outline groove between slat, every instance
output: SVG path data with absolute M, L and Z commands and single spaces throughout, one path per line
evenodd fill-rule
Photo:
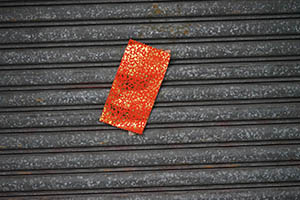
M 252 20 L 257 20 L 255 21 L 264 20 L 289 19 L 296 19 L 300 17 L 300 14 L 277 14 L 273 15 L 241 15 L 227 16 L 223 16 L 213 17 L 215 16 L 207 17 L 181 17 L 163 18 L 159 18 L 147 19 L 149 18 L 141 19 L 131 19 L 101 20 L 65 21 L 36 22 L 4 23 L 0 23 L 0 28 L 28 28 L 41 27 L 39 28 L 46 27 L 55 27 L 66 26 L 64 27 L 73 26 L 83 26 L 106 25 L 124 25 L 143 24 L 176 23 L 185 22 L 183 23 L 202 22 L 212 22 L 229 21 Z
M 205 101 L 192 101 L 168 102 L 156 103 L 152 108 L 169 107 L 167 108 L 174 107 L 201 106 L 199 107 L 207 106 L 238 105 L 246 105 L 265 104 L 292 103 L 296 103 L 300 102 L 300 98 L 272 98 L 268 99 L 258 99 L 242 100 L 244 99 L 236 100 L 227 100 Z M 29 111 L 65 111 L 72 110 L 70 111 L 83 110 L 89 110 L 102 109 L 104 106 L 104 104 L 87 104 L 83 105 L 64 105 L 42 106 L 36 106 L 32 107 L 28 106 L 22 107 L 5 107 L 0 109 L 0 113 L 18 112 L 22 112 L 26 113 Z
M 270 63 L 281 62 L 279 63 L 286 62 L 299 62 L 300 56 L 294 55 L 286 55 L 278 57 L 270 56 L 262 56 L 244 57 L 218 58 L 214 59 L 210 58 L 206 58 L 198 59 L 197 58 L 184 60 L 172 60 L 169 66 L 178 65 L 200 65 L 207 64 L 205 65 L 214 64 L 218 65 L 223 64 L 239 64 L 252 63 L 250 62 L 257 63 L 265 63 L 272 62 Z M 110 61 L 105 62 L 91 62 L 69 63 L 51 63 L 29 64 L 20 64 L 4 65 L 0 66 L 0 72 L 4 71 L 5 72 L 9 71 L 24 70 L 30 70 L 59 69 L 63 69 L 96 68 L 106 68 L 115 67 L 119 66 L 120 62 Z
M 123 189 L 116 189 L 110 190 L 112 189 L 90 190 L 78 190 L 50 191 L 28 192 L 17 192 L 1 193 L 1 196 L 11 196 L 16 197 L 25 195 L 31 197 L 39 195 L 63 195 L 72 194 L 77 196 L 80 195 L 84 195 L 89 194 L 87 195 L 98 194 L 119 194 L 121 195 L 125 193 L 138 193 L 140 194 L 144 192 L 179 192 L 188 191 L 186 192 L 193 191 L 206 191 L 223 190 L 248 189 L 252 189 L 271 188 L 278 187 L 282 188 L 299 187 L 299 183 L 298 185 L 297 182 L 287 182 L 283 183 L 267 183 L 259 184 L 261 183 L 251 184 L 233 184 L 229 186 L 227 185 L 201 186 L 196 186 L 164 187 L 154 187 L 134 189 L 125 188 Z M 98 195 L 101 196 L 103 195 Z
M 202 44 L 200 43 L 215 42 L 234 42 L 241 41 L 239 42 L 248 41 L 255 42 L 272 40 L 270 41 L 279 40 L 296 40 L 300 38 L 300 35 L 291 34 L 293 35 L 265 36 L 245 36 L 247 37 L 241 36 L 231 37 L 203 38 L 198 38 L 176 39 L 161 39 L 157 40 L 147 39 L 146 40 L 142 39 L 136 39 L 140 42 L 145 43 L 149 45 L 164 44 L 168 45 L 169 44 L 197 43 Z M 0 50 L 18 49 L 22 50 L 39 48 L 43 49 L 48 48 L 79 47 L 87 47 L 87 48 L 95 46 L 99 47 L 102 46 L 116 46 L 127 45 L 130 38 L 126 40 L 118 41 L 99 41 L 101 42 L 96 41 L 92 42 L 88 41 L 87 42 L 83 41 L 75 42 L 62 42 L 40 43 L 35 43 L 29 44 L 25 43 L 13 44 L 3 44 L 0 46 Z
M 39 1 L 39 0 L 31 2 L 32 1 L 26 1 L 22 2 L 6 0 L 2 0 L 0 3 L 0 7 L 16 7 L 21 6 L 19 7 L 32 6 L 41 6 L 45 5 L 49 6 L 58 5 L 74 5 L 99 4 L 104 4 L 127 3 L 136 3 L 155 2 L 175 2 L 179 0 L 176 0 L 130 0 L 94 0 L 76 1 L 72 0 L 48 1 Z M 185 0 L 188 1 L 192 1 L 190 0 Z
M 56 148 L 52 147 L 48 148 L 44 147 L 38 148 L 32 148 L 32 149 L 20 146 L 20 145 L 15 149 L 9 146 L 1 146 L 2 150 L 0 151 L 0 155 L 19 155 L 36 154 L 59 153 L 65 153 L 88 152 L 100 152 L 121 151 L 125 151 L 148 150 L 160 150 L 175 149 L 198 148 L 212 148 L 235 147 L 242 147 L 261 146 L 284 145 L 296 145 L 300 144 L 300 140 L 294 139 L 281 139 L 279 140 L 275 140 L 265 141 L 261 140 L 257 141 L 253 140 L 246 141 L 222 142 L 212 142 L 204 143 L 206 142 L 194 143 L 189 143 L 179 142 L 175 144 L 170 143 L 162 144 L 153 144 L 155 145 L 147 144 L 142 145 L 144 146 L 139 145 L 117 146 L 112 146 L 106 145 L 100 146 L 104 142 L 100 142 L 99 146 L 85 146 L 83 144 L 76 146 L 66 147 L 58 147 Z
M 270 167 L 286 167 L 299 166 L 300 161 L 273 161 L 271 162 L 263 162 L 239 163 L 219 164 L 187 165 L 182 165 L 154 166 L 140 167 L 108 168 L 98 168 L 76 169 L 56 169 L 34 170 L 29 170 L 21 171 L 23 170 L 13 171 L 6 171 L 0 172 L 0 179 L 2 175 L 6 177 L 8 176 L 12 176 L 25 175 L 29 176 L 34 175 L 50 175 L 77 174 L 102 173 L 137 172 L 163 171 L 168 170 L 196 170 L 217 169 L 221 169 L 219 170 L 225 169 L 232 168 L 230 169 L 247 168 Z M 1 191 L 0 194 L 1 197 Z
M 101 190 L 101 192 L 94 190 L 90 190 L 87 192 L 82 192 L 84 191 L 79 192 L 78 189 L 76 192 L 76 190 L 71 193 L 72 191 L 68 191 L 60 192 L 57 191 L 53 192 L 35 192 L 33 196 L 32 197 L 32 193 L 10 193 L 10 197 L 12 195 L 11 194 L 16 195 L 16 197 L 22 196 L 21 198 L 26 198 L 27 200 L 28 196 L 24 197 L 23 195 L 29 195 L 29 198 L 39 195 L 43 195 L 43 197 L 47 197 L 50 195 L 54 195 L 59 197 L 62 195 L 66 196 L 64 197 L 70 197 L 64 195 L 68 194 L 75 194 L 76 197 L 82 197 L 82 195 L 86 196 L 89 195 L 98 194 L 103 194 L 103 192 L 106 194 L 114 194 L 122 196 L 124 193 L 125 195 L 124 191 L 129 191 L 131 194 L 132 192 L 131 190 L 126 190 L 122 189 L 122 190 L 112 192 L 108 190 L 106 191 Z M 138 195 L 142 194 L 145 192 L 167 192 L 165 193 L 174 192 L 183 192 L 181 191 L 187 192 L 196 190 L 197 191 L 203 191 L 202 187 L 198 187 L 198 188 L 194 186 L 195 187 L 180 187 L 182 188 L 175 187 L 177 188 L 168 187 L 168 190 L 164 189 L 155 188 L 147 189 L 143 188 L 142 190 L 136 191 L 138 190 L 133 191 L 134 193 L 138 193 Z M 252 187 L 248 185 L 239 187 L 238 186 L 234 187 L 228 187 L 224 186 L 223 188 L 218 187 L 214 187 L 214 188 L 210 187 L 209 191 L 222 189 L 223 190 L 228 189 L 229 191 L 233 189 L 241 189 L 250 188 L 248 189 L 267 187 L 265 188 L 272 187 L 289 187 L 287 186 L 282 186 L 274 184 L 266 184 L 265 186 L 257 187 Z M 103 197 L 105 198 L 110 196 L 104 195 L 98 195 L 99 198 Z M 297 187 L 297 185 L 292 183 L 291 182 L 290 187 Z M 293 194 L 287 194 L 289 196 Z M 293 197 L 295 196 L 290 196 Z M 111 197 L 114 198 L 116 197 Z M 126 198 L 128 197 L 123 197 Z
M 300 77 L 294 76 L 289 77 L 279 78 L 276 77 L 272 78 L 250 78 L 240 79 L 236 78 L 230 79 L 225 79 L 197 80 L 167 81 L 163 82 L 162 87 L 182 87 L 190 85 L 190 87 L 208 85 L 206 86 L 225 84 L 223 85 L 238 84 L 248 84 L 252 83 L 253 84 L 276 83 L 292 83 L 300 81 Z M 97 89 L 107 89 L 111 88 L 111 83 L 85 83 L 81 84 L 74 84 L 60 85 L 62 84 L 54 85 L 56 84 L 25 86 L 27 85 L 19 86 L 11 86 L 9 87 L 5 86 L 0 88 L 0 93 L 19 92 L 23 91 L 26 92 L 30 91 L 53 90 L 76 90 L 80 89 L 84 90 Z
M 15 200 L 40 200 L 41 197 L 45 200 L 49 200 L 54 198 L 58 200 L 82 200 L 86 199 L 93 200 L 113 200 L 117 199 L 130 200 L 138 199 L 141 200 L 158 199 L 171 200 L 176 199 L 181 200 L 185 199 L 202 200 L 220 199 L 227 200 L 247 198 L 252 199 L 260 199 L 267 198 L 271 199 L 275 196 L 281 199 L 288 199 L 295 200 L 300 198 L 300 186 L 281 187 L 279 185 L 272 187 L 257 188 L 239 189 L 235 189 L 203 190 L 195 190 L 197 189 L 190 190 L 187 187 L 185 191 L 170 191 L 142 192 L 114 194 L 101 194 L 69 195 L 49 196 L 40 196 L 36 197 L 32 196 L 14 197 Z M 6 199 L 4 198 L 0 198 L 1 199 Z

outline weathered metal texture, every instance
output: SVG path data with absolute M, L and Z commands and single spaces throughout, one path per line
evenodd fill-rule
M 260 162 L 300 160 L 300 145 L 280 146 L 274 145 L 265 147 L 255 146 L 246 147 L 218 148 L 180 149 L 154 150 L 150 151 L 146 150 L 111 152 L 97 152 L 75 153 L 53 154 L 36 154 L 14 155 L 0 155 L 0 171 L 14 170 L 59 169 L 65 169 L 98 168 L 121 167 L 140 167 L 178 165 L 186 164 L 187 165 L 229 163 Z
M 264 183 L 284 182 L 293 182 L 300 181 L 300 166 L 278 166 L 276 167 L 239 168 L 210 169 L 178 170 L 151 171 L 135 172 L 94 173 L 82 174 L 68 174 L 62 175 L 58 174 L 52 175 L 34 175 L 28 176 L 24 175 L 7 177 L 3 176 L 3 181 L 0 182 L 0 191 L 3 192 L 50 190 L 93 189 L 131 188 L 150 187 L 165 187 L 202 185 L 239 184 Z
M 300 103 L 282 103 L 280 104 L 261 104 L 241 105 L 195 106 L 168 107 L 154 108 L 151 113 L 147 124 L 185 123 L 220 122 L 234 121 L 239 120 L 266 120 L 289 119 L 300 118 Z M 86 126 L 106 125 L 103 123 L 98 121 L 99 115 L 100 109 L 94 110 L 70 110 L 31 112 L 30 113 L 24 112 L 5 112 L 0 114 L 0 128 L 4 129 L 7 128 L 24 128 L 53 127 Z
M 100 25 L 86 26 L 48 27 L 36 29 L 37 28 L 13 28 L 0 30 L 0 43 L 6 44 L 22 42 L 23 43 L 51 42 L 84 41 L 97 41 L 95 42 L 110 40 L 127 40 L 128 38 L 145 39 L 164 39 L 168 39 L 189 38 L 218 37 L 251 36 L 258 36 L 262 35 L 266 36 L 270 36 L 278 34 L 284 34 L 288 35 L 297 34 L 300 27 L 300 23 L 298 19 L 279 19 L 277 20 L 262 20 L 258 23 L 254 21 L 242 21 L 206 22 L 174 23 L 168 24 L 149 24 L 115 25 Z M 128 41 L 120 42 L 119 43 L 125 43 Z
M 247 189 L 213 190 L 198 190 L 186 191 L 164 192 L 158 192 L 136 193 L 117 194 L 85 195 L 73 195 L 55 196 L 55 199 L 60 200 L 114 200 L 118 199 L 131 200 L 151 200 L 155 199 L 160 200 L 187 200 L 185 199 L 194 200 L 230 200 L 234 199 L 255 200 L 261 199 L 276 200 L 284 200 L 282 199 L 296 200 L 300 198 L 300 192 L 299 187 L 294 187 L 284 188 L 272 187 L 274 188 L 254 189 L 249 188 Z M 53 199 L 53 196 L 43 196 L 43 200 Z M 21 200 L 28 199 L 23 197 L 8 198 L 13 199 Z M 39 200 L 41 197 L 29 197 L 33 200 Z M 7 199 L 7 197 L 4 198 Z
M 174 81 L 180 81 L 178 84 L 182 85 L 186 83 L 188 84 L 192 81 L 198 81 L 197 84 L 218 83 L 222 83 L 227 80 L 228 83 L 241 82 L 261 82 L 276 81 L 276 78 L 280 78 L 285 80 L 288 78 L 299 79 L 300 73 L 300 62 L 296 60 L 294 61 L 260 62 L 248 63 L 241 62 L 239 63 L 230 63 L 198 64 L 184 64 L 170 65 L 166 73 L 164 80 L 163 85 L 170 85 L 174 84 Z M 117 70 L 117 66 L 102 67 L 96 63 L 94 67 L 86 67 L 90 64 L 81 64 L 76 66 L 72 65 L 71 66 L 54 64 L 49 66 L 33 65 L 29 65 L 30 70 L 12 70 L 0 71 L 0 86 L 31 86 L 46 85 L 50 87 L 54 85 L 59 85 L 60 88 L 64 87 L 75 88 L 74 84 L 102 84 L 111 83 L 113 80 Z M 27 87 L 18 88 L 6 87 L 5 90 L 20 90 Z M 29 66 L 14 66 L 11 68 L 24 68 Z M 80 87 L 84 87 L 84 85 L 80 85 Z M 65 67 L 72 67 L 70 69 Z M 65 84 L 72 84 L 70 85 L 63 85 Z
M 151 3 L 119 4 L 102 4 L 54 6 L 49 7 L 45 6 L 27 7 L 5 7 L 1 9 L 0 22 L 23 22 L 52 21 L 75 20 L 97 20 L 120 19 L 134 19 L 145 18 L 147 19 L 163 17 L 188 17 L 211 16 L 237 15 L 274 14 L 288 14 L 299 13 L 300 5 L 298 1 L 286 0 L 274 0 L 270 2 L 266 0 L 256 0 L 251 2 L 242 0 L 235 1 L 231 0 L 225 2 L 221 1 L 184 2 L 171 2 Z
M 241 199 L 252 200 L 263 199 L 276 200 L 300 198 L 300 36 L 300 0 L 272 0 L 174 1 L 106 0 L 100 1 L 92 0 L 84 1 L 64 0 L 60 1 L 10 1 L 0 2 L 0 180 L 0 199 L 115 199 L 139 200 L 154 199 L 195 199 L 218 200 Z M 97 122 L 129 37 L 172 52 L 172 60 L 143 136 L 130 135 L 125 131 Z
M 279 98 L 300 97 L 300 82 L 295 82 L 287 83 L 271 83 L 249 84 L 237 84 L 215 85 L 210 85 L 200 86 L 196 85 L 186 86 L 170 86 L 162 87 L 156 100 L 157 103 L 166 102 L 172 103 L 173 102 L 207 101 L 228 100 L 247 100 L 252 99 L 275 98 Z M 50 90 L 46 91 L 42 90 L 38 91 L 25 91 L 3 92 L 0 98 L 0 107 L 50 106 L 63 105 L 85 105 L 97 104 L 99 105 L 104 104 L 109 92 L 109 89 L 76 89 L 74 90 Z
M 258 41 L 229 42 L 197 43 L 158 45 L 153 45 L 154 47 L 162 49 L 171 49 L 172 53 L 171 60 L 177 60 L 202 59 L 206 58 L 211 59 L 241 57 L 282 56 L 292 56 L 300 54 L 300 40 L 297 39 L 293 40 Z M 90 62 L 105 62 L 120 61 L 125 48 L 124 44 L 123 46 L 98 46 L 96 47 L 92 46 L 88 48 L 84 46 L 76 47 L 49 48 L 15 49 L 6 49 L 0 50 L 0 65 L 6 65 L 13 64 L 17 65 L 26 64 L 40 64 L 63 63 Z
M 185 145 L 191 145 L 196 144 L 201 147 L 210 146 L 235 145 L 259 145 L 263 143 L 271 144 L 286 141 L 290 141 L 297 143 L 300 138 L 300 124 L 288 124 L 255 125 L 239 126 L 204 127 L 194 127 L 159 129 L 147 129 L 143 137 L 133 136 L 129 136 L 126 131 L 120 130 L 105 130 L 97 131 L 93 130 L 87 131 L 43 132 L 25 133 L 16 133 L 2 134 L 0 138 L 1 148 L 4 149 L 27 149 L 31 150 L 36 149 L 46 149 L 51 152 L 51 148 L 61 148 L 84 147 L 87 149 L 77 149 L 77 150 L 81 151 L 90 150 L 86 147 L 101 147 L 108 149 L 109 146 L 112 149 L 121 149 L 121 147 L 138 149 L 157 148 L 161 145 L 168 145 L 160 147 L 162 148 L 172 146 L 179 147 L 180 144 Z M 2 151 L 3 154 L 8 153 L 7 151 Z M 72 149 L 74 152 L 76 149 Z

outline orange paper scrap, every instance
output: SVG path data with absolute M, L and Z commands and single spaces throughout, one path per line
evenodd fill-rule
M 170 58 L 170 54 L 166 51 L 160 50 L 133 40 L 129 40 L 129 41 L 119 67 L 107 99 L 101 116 L 99 121 L 109 124 L 113 126 L 140 134 L 142 134 L 145 127 L 153 106 L 168 66 Z

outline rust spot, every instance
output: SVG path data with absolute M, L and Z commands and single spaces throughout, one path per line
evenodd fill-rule
M 37 98 L 36 101 L 41 103 L 42 102 L 45 100 L 41 98 Z
M 14 17 L 13 19 L 12 17 L 11 22 L 16 22 L 17 21 Z
M 21 172 L 17 172 L 17 174 L 24 175 L 31 175 L 32 173 L 33 172 L 23 171 L 19 171 Z
M 154 10 L 154 14 L 158 15 L 162 13 L 163 12 L 159 9 L 158 4 L 153 4 L 153 6 L 152 6 Z
M 230 164 L 229 167 L 240 167 L 240 165 L 238 164 Z
M 188 30 L 184 30 L 184 35 L 186 35 L 190 32 Z
M 205 165 L 204 168 L 216 168 L 212 165 Z
M 157 9 L 153 12 L 158 15 L 161 14 L 161 10 L 159 9 Z
M 105 142 L 100 142 L 100 144 L 105 144 Z
M 128 171 L 132 171 L 136 170 L 136 168 L 132 168 L 126 167 L 128 168 L 123 168 L 123 171 L 128 172 Z
M 111 172 L 113 170 L 109 169 L 103 169 L 104 172 Z

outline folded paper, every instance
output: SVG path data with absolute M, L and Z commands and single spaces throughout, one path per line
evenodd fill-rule
M 108 96 L 101 116 L 99 121 L 109 124 L 113 126 L 140 134 L 142 134 L 147 122 L 162 82 L 170 60 L 170 55 L 168 52 L 158 49 L 152 47 L 136 41 L 130 40 L 127 46 L 119 67 Z

